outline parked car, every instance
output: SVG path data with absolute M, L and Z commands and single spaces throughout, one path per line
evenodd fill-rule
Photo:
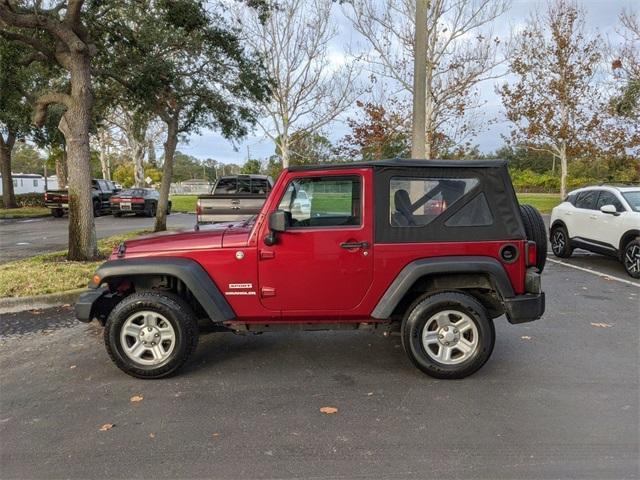
M 99 216 L 105 213 L 110 213 L 110 199 L 113 194 L 118 192 L 119 190 L 113 182 L 101 179 L 92 179 L 92 199 L 94 216 Z M 68 189 L 60 190 L 47 190 L 44 195 L 45 205 L 51 212 L 54 217 L 61 217 L 68 212 Z
M 546 307 L 540 273 L 544 267 L 547 240 L 542 216 L 531 206 L 519 206 L 504 161 L 441 161 L 395 160 L 364 163 L 290 167 L 282 172 L 258 216 L 251 221 L 202 227 L 194 230 L 124 241 L 94 274 L 87 292 L 81 295 L 74 310 L 78 319 L 86 322 L 96 318 L 104 325 L 105 346 L 115 364 L 127 374 L 142 378 L 159 378 L 173 373 L 192 355 L 198 342 L 198 322 L 213 322 L 216 331 L 252 334 L 291 328 L 301 330 L 370 330 L 400 334 L 405 351 L 416 367 L 436 378 L 463 378 L 478 370 L 491 356 L 495 338 L 493 319 L 505 314 L 510 323 L 530 322 L 541 317 Z M 300 191 L 310 199 L 310 210 L 292 208 Z M 440 214 L 421 207 L 431 199 L 441 202 Z
M 634 278 L 640 278 L 640 186 L 630 186 L 603 185 L 583 188 L 570 192 L 563 202 L 554 208 L 551 215 L 550 236 L 552 250 L 555 256 L 562 258 L 570 257 L 575 247 L 593 252 L 618 258 L 622 263 L 627 273 Z
M 238 175 L 234 176 L 226 176 L 219 178 L 209 195 L 202 195 L 198 197 L 196 207 L 197 223 L 201 224 L 245 220 L 259 213 L 273 185 L 272 178 L 264 175 Z
M 159 192 L 151 188 L 131 188 L 120 191 L 118 194 L 111 197 L 111 212 L 116 218 L 126 214 L 130 214 L 141 215 L 149 217 L 155 217 L 159 199 Z M 167 215 L 171 213 L 172 200 L 168 200 Z

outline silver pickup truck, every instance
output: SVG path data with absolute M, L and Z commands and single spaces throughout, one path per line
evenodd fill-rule
M 203 224 L 221 222 L 245 220 L 259 213 L 273 185 L 273 178 L 263 175 L 250 175 L 220 176 L 209 195 L 202 195 L 198 197 L 196 206 L 197 224 Z

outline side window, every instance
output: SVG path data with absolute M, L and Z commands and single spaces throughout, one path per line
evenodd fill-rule
M 237 178 L 221 178 L 217 183 L 215 187 L 214 193 L 215 195 L 222 194 L 233 194 L 237 193 Z
M 262 195 L 268 193 L 269 189 L 267 179 L 253 178 L 251 181 L 251 194 Z
M 588 209 L 595 209 L 595 204 L 600 190 L 589 190 L 578 193 L 575 204 L 575 208 Z
M 342 177 L 331 176 L 327 177 L 313 177 L 296 179 L 291 182 L 281 200 L 278 209 L 290 213 L 290 228 L 323 227 L 355 226 L 361 224 L 361 179 L 357 176 L 348 176 Z
M 601 191 L 596 204 L 596 209 L 599 210 L 602 206 L 607 205 L 614 205 L 617 212 L 624 212 L 625 208 L 617 197 L 612 193 L 608 191 Z
M 417 227 L 427 225 L 444 212 L 479 183 L 478 179 L 472 178 L 422 178 L 392 177 L 390 181 L 390 205 L 389 220 L 392 227 Z
M 33 186 L 36 187 L 38 186 L 38 181 L 39 180 L 35 179 L 33 181 Z
M 450 227 L 486 226 L 489 226 L 493 224 L 493 216 L 492 214 L 484 193 L 480 193 L 467 203 L 457 212 L 453 215 L 445 222 L 445 226 Z

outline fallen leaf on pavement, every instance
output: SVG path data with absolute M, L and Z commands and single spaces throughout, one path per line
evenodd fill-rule
M 141 395 L 135 395 L 130 398 L 130 401 L 134 403 L 142 401 L 145 398 Z
M 591 322 L 591 326 L 597 327 L 600 328 L 608 328 L 612 327 L 612 325 L 605 323 L 597 323 Z
M 526 340 L 530 340 L 533 338 L 530 336 L 521 336 L 521 339 Z
M 368 392 L 367 394 L 368 396 L 372 396 L 374 392 Z
M 150 432 L 149 437 L 153 439 L 154 437 L 155 439 L 155 433 L 151 433 Z
M 217 433 L 213 433 L 212 435 L 213 437 L 217 437 L 221 434 Z
M 338 412 L 338 409 L 334 407 L 327 407 L 329 406 L 320 408 L 320 412 L 324 413 L 325 414 L 334 414 Z
M 77 368 L 76 367 L 76 365 L 72 365 L 68 368 L 73 369 Z
M 99 430 L 102 431 L 107 431 L 111 429 L 116 425 L 108 423 L 103 425 L 102 425 Z

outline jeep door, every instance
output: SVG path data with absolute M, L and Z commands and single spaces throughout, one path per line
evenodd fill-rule
M 261 231 L 259 250 L 259 270 L 260 300 L 264 307 L 270 310 L 281 311 L 283 316 L 294 316 L 298 313 L 308 312 L 307 319 L 313 312 L 326 318 L 342 317 L 345 310 L 352 310 L 361 303 L 373 280 L 373 225 L 371 209 L 364 206 L 372 204 L 372 172 L 368 169 L 347 169 L 315 174 L 291 174 L 285 187 L 277 193 L 270 213 L 278 209 L 286 212 L 288 225 L 285 232 L 277 232 L 277 242 L 271 246 L 265 245 L 262 240 L 268 233 L 267 221 Z M 308 208 L 300 208 L 301 202 L 296 200 L 301 191 L 310 203 Z

